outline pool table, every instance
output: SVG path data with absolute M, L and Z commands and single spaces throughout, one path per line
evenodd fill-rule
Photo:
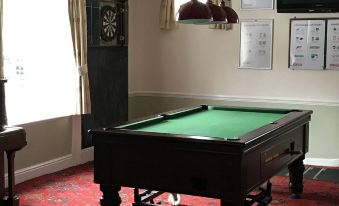
M 303 192 L 303 178 L 304 166 L 303 161 L 308 150 L 309 140 L 309 122 L 313 111 L 301 110 L 246 108 L 203 105 L 196 107 L 180 109 L 153 116 L 108 127 L 89 131 L 93 139 L 94 151 L 94 182 L 99 184 L 103 195 L 100 200 L 101 206 L 117 206 L 122 203 L 118 192 L 122 186 L 215 198 L 219 198 L 221 206 L 236 206 L 251 205 L 246 200 L 249 193 L 267 181 L 284 168 L 288 167 L 290 175 L 290 192 L 296 197 Z

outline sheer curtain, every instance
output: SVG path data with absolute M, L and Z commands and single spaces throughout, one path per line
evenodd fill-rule
M 175 8 L 175 0 L 161 0 L 160 19 L 160 29 L 167 30 L 172 30 L 176 28 L 177 24 L 176 25 Z
M 3 44 L 4 66 L 5 77 L 9 80 L 6 84 L 6 100 L 8 124 L 20 124 L 75 114 L 76 108 L 75 96 L 77 91 L 76 86 L 78 78 L 74 61 L 71 34 L 68 15 L 68 5 L 67 1 L 52 0 L 3 0 Z
M 69 16 L 72 34 L 73 47 L 75 60 L 79 75 L 79 86 L 77 114 L 84 114 L 91 113 L 91 104 L 89 82 L 88 74 L 87 57 L 87 35 L 86 4 L 85 0 L 68 0 L 69 8 Z

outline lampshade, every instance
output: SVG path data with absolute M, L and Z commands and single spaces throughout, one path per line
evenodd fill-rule
M 223 0 L 222 1 L 220 5 L 220 6 L 224 11 L 226 15 L 227 23 L 239 23 L 239 19 L 237 13 L 231 8 L 225 5 L 225 1 Z
M 212 15 L 210 10 L 208 6 L 207 5 L 202 3 L 197 0 L 192 0 L 180 6 L 179 11 L 179 16 L 178 21 L 179 23 L 196 24 L 208 22 L 212 22 Z
M 206 4 L 210 10 L 212 15 L 212 21 L 205 23 L 201 23 L 204 24 L 224 24 L 228 23 L 226 18 L 226 14 L 225 12 L 220 6 L 213 4 L 212 0 L 208 0 L 206 3 Z

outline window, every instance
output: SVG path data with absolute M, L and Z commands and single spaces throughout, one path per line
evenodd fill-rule
M 6 92 L 6 101 L 8 124 L 11 125 L 31 122 L 74 114 L 76 105 L 76 85 L 78 78 L 74 59 L 71 35 L 68 12 L 68 0 L 3 0 L 3 38 L 4 66 L 5 76 L 9 81 L 5 84 Z

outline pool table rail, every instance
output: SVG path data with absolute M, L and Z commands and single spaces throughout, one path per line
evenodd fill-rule
M 256 144 L 256 141 L 260 138 L 261 138 L 261 142 L 269 141 L 269 140 L 286 132 L 287 131 L 291 130 L 292 128 L 296 128 L 304 125 L 308 123 L 311 119 L 311 115 L 313 112 L 309 110 L 302 111 L 300 110 L 294 110 L 282 118 L 272 123 L 259 128 L 252 131 L 246 134 L 241 137 L 240 142 L 241 142 L 245 143 L 249 148 L 251 144 Z
M 125 134 L 129 136 L 141 136 L 144 138 L 164 138 L 167 142 L 172 140 L 179 141 L 209 141 L 217 143 L 222 143 L 227 141 L 227 144 L 237 145 L 243 147 L 246 145 L 256 144 L 256 140 L 259 138 L 265 138 L 265 134 L 274 134 L 278 135 L 291 128 L 302 125 L 308 122 L 312 113 L 310 110 L 293 110 L 279 109 L 245 108 L 241 108 L 241 111 L 253 111 L 270 112 L 275 111 L 284 113 L 289 112 L 284 117 L 278 120 L 251 131 L 235 139 L 231 138 L 223 138 L 210 136 L 188 135 L 183 134 L 163 133 L 140 131 L 133 131 L 134 128 L 141 124 L 148 125 L 161 122 L 168 118 L 173 118 L 170 116 L 176 115 L 186 115 L 212 108 L 235 110 L 239 110 L 239 108 L 233 107 L 221 107 L 202 105 L 202 106 L 190 108 L 185 108 L 181 110 L 173 110 L 168 112 L 141 118 L 137 120 L 129 121 L 97 130 L 98 133 L 100 130 L 104 133 L 115 133 L 120 135 L 114 135 L 116 139 L 121 135 Z M 182 114 L 179 112 L 183 110 Z M 271 137 L 275 135 L 268 135 Z

